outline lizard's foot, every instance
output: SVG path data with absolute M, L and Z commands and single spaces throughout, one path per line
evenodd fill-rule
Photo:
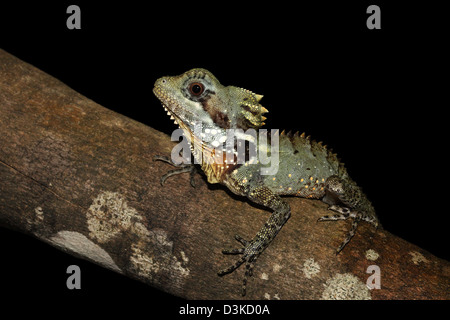
M 349 218 L 352 218 L 368 222 L 372 224 L 377 229 L 380 225 L 378 220 L 376 217 L 367 215 L 362 213 L 358 211 L 352 210 L 349 208 L 337 205 L 330 205 L 328 209 L 329 210 L 339 213 L 332 216 L 324 216 L 318 219 L 318 221 L 328 221 L 345 220 Z
M 336 251 L 336 255 L 337 254 L 342 251 L 342 250 L 350 241 L 355 234 L 359 221 L 365 221 L 370 223 L 377 228 L 379 225 L 378 220 L 374 217 L 369 216 L 357 211 L 352 210 L 349 208 L 337 205 L 332 205 L 327 209 L 338 213 L 331 216 L 326 215 L 321 217 L 317 220 L 318 222 L 327 221 L 331 221 L 346 220 L 349 218 L 353 219 L 350 231 L 345 239 L 341 244 Z
M 336 254 L 340 253 L 347 244 L 348 244 L 355 234 L 359 221 L 362 220 L 363 215 L 357 211 L 353 211 L 347 207 L 343 207 L 336 205 L 332 205 L 327 209 L 337 212 L 337 214 L 330 216 L 323 216 L 318 219 L 319 222 L 324 221 L 331 221 L 346 220 L 349 218 L 353 218 L 352 225 L 350 230 L 347 235 L 347 236 L 341 244 L 337 249 Z
M 341 245 L 337 248 L 337 253 L 339 253 L 351 239 L 355 234 L 359 221 L 365 221 L 370 223 L 377 228 L 379 225 L 374 209 L 370 202 L 362 192 L 362 190 L 351 180 L 347 179 L 343 179 L 337 176 L 331 176 L 327 179 L 325 188 L 326 192 L 323 201 L 330 205 L 328 209 L 338 213 L 332 216 L 324 216 L 318 219 L 318 221 L 330 221 L 345 220 L 349 218 L 353 219 L 351 228 L 347 236 Z
M 330 205 L 328 209 L 336 212 L 339 213 L 331 216 L 326 215 L 319 218 L 317 221 L 330 221 L 345 220 L 349 218 L 350 216 L 351 211 L 347 208 L 343 207 L 340 207 L 336 205 Z
M 194 178 L 197 171 L 197 170 L 194 164 L 175 164 L 169 157 L 165 156 L 156 155 L 153 157 L 153 161 L 162 161 L 170 164 L 173 166 L 179 168 L 177 169 L 171 170 L 169 171 L 161 177 L 161 185 L 164 185 L 166 179 L 170 177 L 171 176 L 183 173 L 189 173 L 190 175 L 190 182 L 191 186 L 195 188 L 195 182 Z
M 229 267 L 218 272 L 218 276 L 223 276 L 227 274 L 231 273 L 241 266 L 245 262 L 246 268 L 243 281 L 242 292 L 242 296 L 246 296 L 246 291 L 247 279 L 252 276 L 253 272 L 253 268 L 256 260 L 260 253 L 256 244 L 255 246 L 255 241 L 248 241 L 237 235 L 236 234 L 235 239 L 241 243 L 244 247 L 236 249 L 223 250 L 222 253 L 225 254 L 242 254 L 243 256 L 232 265 Z

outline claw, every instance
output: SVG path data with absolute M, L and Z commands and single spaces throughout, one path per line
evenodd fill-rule
M 319 222 L 324 221 L 329 221 L 346 220 L 349 218 L 353 218 L 352 226 L 347 235 L 347 236 L 337 249 L 335 254 L 338 255 L 350 241 L 353 237 L 355 235 L 356 231 L 359 221 L 364 220 L 370 222 L 371 219 L 363 216 L 363 214 L 357 211 L 353 211 L 348 208 L 335 205 L 331 205 L 328 209 L 339 213 L 332 216 L 324 216 L 320 217 L 317 221 Z
M 243 256 L 232 265 L 229 267 L 218 272 L 218 275 L 221 276 L 228 274 L 234 271 L 238 268 L 245 262 L 246 266 L 244 276 L 242 290 L 242 296 L 246 296 L 246 287 L 248 278 L 253 275 L 253 271 L 254 265 L 256 260 L 260 253 L 249 253 L 249 250 L 247 250 L 251 245 L 252 247 L 252 242 L 246 240 L 238 235 L 235 235 L 235 239 L 243 245 L 244 247 L 237 249 L 230 249 L 222 250 L 222 253 L 227 254 L 243 254 Z
M 248 241 L 244 239 L 238 235 L 235 235 L 235 239 L 239 242 L 244 246 L 248 246 L 249 245 L 249 241 Z
M 338 248 L 336 252 L 336 255 L 340 253 L 343 249 L 350 241 L 353 237 L 355 235 L 358 224 L 360 220 L 359 218 L 355 218 L 352 223 L 351 229 L 350 230 L 347 235 L 347 236 Z
M 222 253 L 225 254 L 233 255 L 238 254 L 243 254 L 243 253 L 245 249 L 246 248 L 241 248 L 239 249 L 226 249 L 222 250 Z
M 190 165 L 189 166 L 181 167 L 178 169 L 171 170 L 169 171 L 161 177 L 161 185 L 164 185 L 165 182 L 168 177 L 179 174 L 188 172 L 192 174 L 193 169 Z M 194 188 L 196 186 L 192 184 L 193 177 L 192 175 L 191 178 L 191 185 L 193 185 Z
M 190 182 L 191 186 L 195 188 L 196 187 L 195 182 L 195 177 L 196 169 L 194 165 L 192 164 L 176 164 L 169 158 L 165 156 L 157 155 L 153 156 L 153 161 L 162 161 L 168 163 L 173 166 L 178 167 L 178 169 L 171 170 L 162 176 L 160 182 L 162 186 L 164 185 L 166 180 L 171 176 L 178 174 L 185 173 L 190 173 Z
M 193 188 L 197 188 L 196 187 L 194 176 L 194 175 L 195 170 L 196 172 L 195 167 L 192 167 L 195 169 L 193 170 L 191 170 L 190 175 L 190 183 Z M 192 171 L 193 171 L 194 171 L 193 173 Z
M 233 265 L 229 267 L 218 272 L 219 277 L 220 276 L 223 276 L 232 272 L 238 268 L 246 261 L 246 257 L 244 256 L 243 256 Z

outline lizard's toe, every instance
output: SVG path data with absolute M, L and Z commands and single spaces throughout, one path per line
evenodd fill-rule
M 221 276 L 228 274 L 234 271 L 238 268 L 245 263 L 246 268 L 243 281 L 242 292 L 242 296 L 246 296 L 246 291 L 247 279 L 252 276 L 255 262 L 259 254 L 258 250 L 255 248 L 256 242 L 252 241 L 248 241 L 244 239 L 237 234 L 234 238 L 244 246 L 238 249 L 227 249 L 222 251 L 222 253 L 227 254 L 242 254 L 242 257 L 239 259 L 232 265 L 227 268 L 222 270 L 218 272 L 218 275 Z

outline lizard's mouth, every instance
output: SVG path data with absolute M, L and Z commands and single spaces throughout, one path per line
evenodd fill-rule
M 189 126 L 184 122 L 183 117 L 179 116 L 174 110 L 178 110 L 181 109 L 178 105 L 175 100 L 170 97 L 169 95 L 165 94 L 164 90 L 158 86 L 155 86 L 153 90 L 154 93 L 161 103 L 168 116 L 170 116 L 170 119 L 174 121 L 175 124 L 179 127 L 184 130 L 188 130 L 190 132 Z
M 167 113 L 168 116 L 170 116 L 170 119 L 173 120 L 176 125 L 180 126 L 179 122 L 181 122 L 177 116 L 172 112 L 171 111 L 163 102 L 162 105 L 164 109 Z
M 176 125 L 181 126 L 182 121 L 179 116 L 177 116 L 175 112 L 172 112 L 173 108 L 167 107 L 168 103 L 165 103 L 165 101 L 171 101 L 170 97 L 165 94 L 164 93 L 164 92 L 160 87 L 156 86 L 152 89 L 155 95 L 161 102 L 164 109 L 167 113 L 168 116 L 170 116 L 170 119 L 173 120 Z
M 170 116 L 170 119 L 174 121 L 174 125 L 175 124 L 180 128 L 184 130 L 188 130 L 190 133 L 189 126 L 185 124 L 181 117 L 180 117 L 170 108 L 165 104 L 163 102 L 162 105 L 168 116 Z

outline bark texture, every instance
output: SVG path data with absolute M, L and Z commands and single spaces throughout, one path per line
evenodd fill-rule
M 235 233 L 247 238 L 252 237 L 264 223 L 270 213 L 262 208 L 251 205 L 244 199 L 234 196 L 222 187 L 208 185 L 200 176 L 196 177 L 197 189 L 191 188 L 188 174 L 170 177 L 164 188 L 160 186 L 160 177 L 172 168 L 164 163 L 151 161 L 154 155 L 169 155 L 173 145 L 168 136 L 133 120 L 102 107 L 34 67 L 0 50 L 0 224 L 34 236 L 61 249 L 178 296 L 193 299 L 239 299 L 244 268 L 224 277 L 217 277 L 217 271 L 235 262 L 237 256 L 223 256 L 220 250 L 240 245 L 234 240 Z M 450 264 L 384 230 L 376 231 L 362 222 L 355 237 L 340 255 L 335 256 L 335 250 L 344 238 L 350 222 L 315 222 L 319 217 L 329 213 L 322 202 L 288 197 L 293 215 L 273 243 L 260 257 L 248 285 L 246 299 L 318 299 L 322 298 L 361 299 L 449 299 Z M 370 275 L 366 271 L 372 264 L 380 267 L 381 289 L 369 290 L 365 284 Z

